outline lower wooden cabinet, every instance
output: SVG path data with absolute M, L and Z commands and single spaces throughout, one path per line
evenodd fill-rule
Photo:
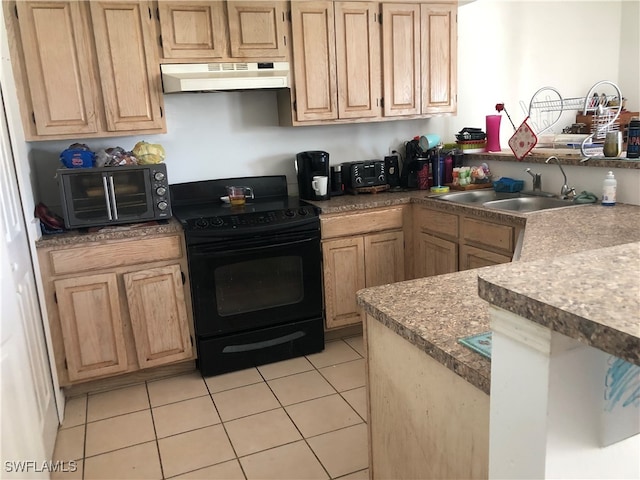
M 451 273 L 458 271 L 458 247 L 457 243 L 423 232 L 416 232 L 416 257 L 414 267 L 414 273 L 417 278 Z
M 38 252 L 59 379 L 62 386 L 187 360 L 195 359 L 195 351 L 192 340 L 193 328 L 185 249 L 182 237 L 177 235 L 166 235 L 153 238 L 102 241 L 89 244 L 46 248 L 38 248 Z
M 70 381 L 84 380 L 94 377 L 118 373 L 127 370 L 127 357 L 124 336 L 124 326 L 120 308 L 117 275 L 112 273 L 67 278 L 54 282 L 68 375 Z
M 415 261 L 413 268 L 415 278 L 449 273 L 503 263 L 511 262 L 515 250 L 518 237 L 523 230 L 523 226 L 513 222 L 479 218 L 463 213 L 458 214 L 440 210 L 415 203 L 413 214 L 413 242 L 415 254 Z
M 327 329 L 342 327 L 363 322 L 356 302 L 356 291 L 365 288 L 405 280 L 404 257 L 404 234 L 402 230 L 403 207 L 352 214 L 336 215 L 321 218 L 322 230 L 323 272 L 326 325 Z

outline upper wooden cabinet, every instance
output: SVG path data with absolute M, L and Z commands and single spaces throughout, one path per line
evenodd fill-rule
M 270 1 L 211 1 L 158 1 L 158 15 L 160 22 L 162 50 L 163 58 L 172 61 L 281 61 L 289 57 L 288 38 L 288 20 L 286 2 Z
M 457 4 L 444 1 L 440 3 L 354 2 L 321 0 L 291 2 L 291 18 L 294 77 L 291 92 L 279 92 L 279 113 L 283 124 L 299 125 L 375 121 L 406 118 L 421 118 L 436 114 L 456 112 Z
M 318 120 L 329 120 L 337 118 L 337 86 L 335 52 L 335 28 L 333 4 L 329 1 L 314 1 L 312 2 L 293 2 L 291 6 L 292 23 L 293 61 L 295 84 L 295 103 L 294 108 L 297 121 Z
M 421 82 L 420 61 L 421 57 L 420 46 L 421 33 L 420 28 L 420 4 L 383 4 L 382 9 L 384 92 L 384 116 L 416 115 L 421 113 Z
M 8 27 L 16 17 L 20 19 L 19 38 L 12 38 L 11 46 L 17 47 L 16 40 L 20 40 L 24 54 L 22 63 L 16 63 L 18 52 L 12 48 L 15 76 L 28 73 L 28 82 L 22 83 L 15 79 L 19 90 L 23 84 L 24 90 L 19 92 L 22 98 L 28 101 L 30 108 L 26 108 L 22 112 L 25 122 L 25 133 L 46 136 L 72 134 L 90 134 L 98 132 L 98 121 L 96 117 L 97 99 L 95 72 L 92 66 L 93 55 L 91 46 L 85 2 L 27 2 L 21 1 L 14 4 L 15 11 L 8 10 L 10 4 L 4 3 Z
M 380 70 L 378 4 L 370 2 L 345 2 L 316 1 L 312 2 L 292 2 L 293 59 L 295 82 L 295 113 L 297 121 L 361 118 L 371 118 L 379 115 L 381 81 Z
M 227 29 L 224 2 L 204 1 L 177 2 L 161 1 L 158 5 L 158 14 L 160 22 L 163 58 L 172 59 L 188 58 L 195 59 L 219 59 L 226 56 L 227 46 Z
M 455 5 L 425 3 L 421 4 L 402 4 L 391 3 L 382 5 L 383 33 L 384 116 L 425 115 L 456 112 L 457 102 L 457 9 Z
M 91 16 L 97 54 L 106 118 L 107 130 L 111 132 L 162 129 L 164 125 L 161 109 L 161 97 L 159 93 L 159 60 L 149 5 L 144 1 L 90 1 Z
M 286 34 L 287 19 L 285 13 L 284 2 L 252 1 L 227 1 L 230 51 L 233 58 L 265 58 L 282 59 L 287 57 Z
M 421 9 L 421 39 L 422 105 L 422 114 L 453 113 L 457 112 L 457 9 L 455 5 L 422 4 Z
M 158 54 L 155 42 L 155 29 L 149 2 L 125 1 L 91 2 L 63 1 L 21 1 L 3 3 L 13 67 L 26 140 L 46 140 L 83 137 L 103 137 L 145 133 L 165 133 L 166 127 L 162 112 L 162 100 Z

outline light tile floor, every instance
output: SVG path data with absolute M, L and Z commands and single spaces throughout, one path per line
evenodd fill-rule
M 52 478 L 83 479 L 367 479 L 368 475 L 364 357 L 362 336 L 327 342 L 325 350 L 320 353 L 205 379 L 196 372 L 143 383 L 106 392 L 73 397 L 67 401 L 64 424 L 59 428 L 53 460 L 77 460 L 77 472 L 59 473 Z

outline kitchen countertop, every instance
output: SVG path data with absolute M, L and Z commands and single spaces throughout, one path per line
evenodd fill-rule
M 556 149 L 534 149 L 534 151 L 525 157 L 521 162 L 528 163 L 544 164 L 547 158 L 552 155 L 556 156 L 563 165 L 568 165 L 586 167 L 622 168 L 633 169 L 640 169 L 640 161 L 637 159 L 617 158 L 591 157 L 587 162 L 582 162 L 582 156 L 579 150 L 571 151 L 576 153 L 564 153 L 560 150 Z M 495 152 L 471 154 L 465 154 L 465 159 L 476 161 L 495 161 L 518 162 L 510 149 L 504 149 L 500 152 Z
M 478 296 L 478 278 L 494 271 L 508 279 L 510 268 L 523 268 L 524 263 L 535 259 L 541 266 L 553 259 L 580 252 L 588 258 L 593 249 L 640 242 L 640 206 L 618 204 L 614 207 L 605 207 L 595 204 L 540 211 L 524 214 L 495 212 L 482 208 L 439 201 L 423 196 L 411 196 L 409 201 L 423 203 L 452 211 L 481 213 L 491 218 L 497 215 L 507 215 L 513 220 L 526 223 L 520 262 L 413 280 L 361 290 L 358 294 L 358 302 L 366 312 L 486 393 L 490 392 L 490 360 L 458 344 L 459 338 L 489 331 L 489 303 Z M 627 331 L 616 331 L 614 325 L 606 328 L 610 335 L 609 339 L 596 344 L 600 347 L 607 345 L 611 353 L 623 355 L 634 344 Z M 557 271 L 549 270 L 559 277 L 555 290 L 558 297 L 571 299 L 578 286 L 568 280 L 573 277 L 573 270 L 567 267 Z M 606 260 L 594 254 L 591 262 L 582 262 L 594 269 L 591 276 L 597 278 L 602 276 L 602 269 L 606 267 Z M 596 341 L 576 327 L 563 331 L 585 337 L 581 341 Z M 543 287 L 543 282 L 529 280 L 530 288 Z M 591 298 L 594 304 L 602 301 L 601 290 Z M 621 277 L 626 272 L 630 282 L 638 277 L 627 269 L 622 272 Z M 612 302 L 607 308 L 618 308 L 618 303 Z M 585 270 L 574 278 L 589 275 Z
M 171 233 L 182 233 L 182 225 L 174 218 L 166 220 L 149 222 L 136 224 L 118 225 L 100 228 L 93 231 L 73 230 L 58 234 L 43 235 L 40 239 L 36 241 L 36 247 L 41 248 L 62 246 L 109 240 L 136 238 L 155 235 Z
M 638 281 L 640 270 L 640 243 L 636 242 L 612 247 L 585 251 L 548 259 L 504 265 L 478 272 L 479 296 L 492 304 L 526 318 L 541 325 L 640 366 L 640 285 Z M 544 279 L 544 282 L 532 282 L 532 279 Z

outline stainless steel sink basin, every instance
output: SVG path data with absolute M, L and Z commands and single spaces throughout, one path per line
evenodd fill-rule
M 497 200 L 514 198 L 520 195 L 517 193 L 500 193 L 496 192 L 492 189 L 481 189 L 477 190 L 473 190 L 448 193 L 432 197 L 438 199 L 457 203 L 472 204 L 481 204 L 492 201 Z
M 528 212 L 565 207 L 574 206 L 578 205 L 569 200 L 564 200 L 556 198 L 533 196 L 520 196 L 520 197 L 508 199 L 485 202 L 482 206 L 489 208 L 503 210 L 522 212 Z

